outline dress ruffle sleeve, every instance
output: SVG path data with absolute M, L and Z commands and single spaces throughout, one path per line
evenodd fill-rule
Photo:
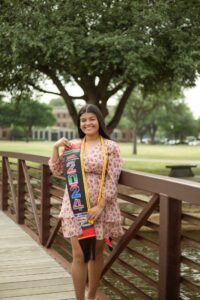
M 49 159 L 48 163 L 51 171 L 54 174 L 52 175 L 58 176 L 63 174 L 64 168 L 64 161 L 63 152 L 56 161 L 52 161 L 52 159 Z
M 118 146 L 115 142 L 110 142 L 109 140 L 109 146 L 107 152 L 107 170 L 105 178 L 105 180 L 102 192 L 102 198 L 106 200 L 106 202 L 111 203 L 117 200 L 117 185 L 121 171 L 122 167 L 122 162 L 120 152 L 120 150 Z

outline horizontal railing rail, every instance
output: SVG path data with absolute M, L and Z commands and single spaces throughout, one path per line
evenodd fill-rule
M 105 262 L 102 274 L 101 286 L 112 299 L 161 299 L 192 299 L 198 296 L 200 279 L 199 272 L 200 268 L 199 259 L 200 237 L 200 184 L 192 181 L 138 172 L 123 170 L 119 179 L 118 199 L 121 211 L 124 233 L 122 237 L 113 240 L 113 251 L 105 250 Z M 48 166 L 48 158 L 42 156 L 10 152 L 0 152 L 1 168 L 0 166 L 1 178 L 0 186 L 1 192 L 1 209 L 11 217 L 36 239 L 42 245 L 67 267 L 72 260 L 71 247 L 69 241 L 63 238 L 61 230 L 61 222 L 58 218 L 65 186 L 65 179 L 61 176 L 52 176 Z

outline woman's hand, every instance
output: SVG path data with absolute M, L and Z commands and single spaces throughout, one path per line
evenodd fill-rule
M 88 211 L 88 220 L 95 220 L 99 217 L 102 212 L 104 208 L 104 207 L 100 205 L 97 205 L 93 207 Z
M 54 144 L 54 148 L 58 148 L 57 149 L 60 147 L 70 147 L 71 146 L 71 142 L 67 139 L 64 137 L 60 139 Z

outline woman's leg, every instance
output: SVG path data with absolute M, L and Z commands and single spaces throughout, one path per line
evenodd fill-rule
M 95 260 L 90 260 L 88 263 L 88 299 L 95 299 L 97 289 L 101 274 L 103 266 L 103 254 L 104 244 L 104 240 L 97 240 L 96 243 L 96 249 L 95 256 Z
M 73 261 L 71 267 L 71 272 L 77 300 L 84 300 L 85 298 L 85 291 L 87 276 L 87 265 L 84 261 L 84 256 L 78 240 L 76 237 L 72 237 L 71 239 L 72 251 Z

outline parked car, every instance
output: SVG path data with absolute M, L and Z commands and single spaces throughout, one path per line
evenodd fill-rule
M 176 140 L 168 140 L 167 144 L 172 145 L 180 144 L 180 140 L 178 139 Z
M 188 145 L 192 145 L 195 146 L 200 145 L 200 140 L 196 140 L 198 139 L 190 141 L 189 140 Z

